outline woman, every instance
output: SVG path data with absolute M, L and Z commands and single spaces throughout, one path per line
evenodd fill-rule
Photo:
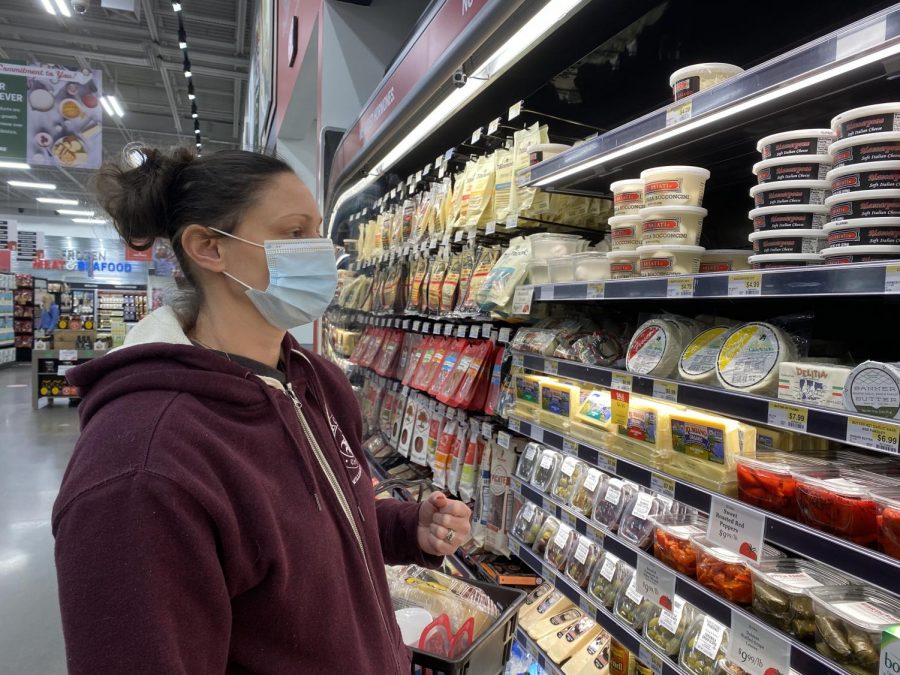
M 124 347 L 71 371 L 70 381 L 82 389 L 81 433 L 52 514 L 59 589 L 70 674 L 259 674 L 410 673 L 409 655 L 394 619 L 383 565 L 410 563 L 435 566 L 469 536 L 469 509 L 439 493 L 420 506 L 386 499 L 376 503 L 361 446 L 361 416 L 349 384 L 336 366 L 299 348 L 286 329 L 318 318 L 332 298 L 336 277 L 333 246 L 317 237 L 322 220 L 311 194 L 284 162 L 240 150 L 199 158 L 182 149 L 170 154 L 146 149 L 140 167 L 103 166 L 97 177 L 98 197 L 128 246 L 147 249 L 156 238 L 169 238 L 183 268 L 186 293 L 175 306 L 158 309 L 130 331 Z
M 39 329 L 49 333 L 57 328 L 60 312 L 59 305 L 55 302 L 55 298 L 50 293 L 45 293 L 42 298 L 41 305 L 41 314 L 39 322 Z

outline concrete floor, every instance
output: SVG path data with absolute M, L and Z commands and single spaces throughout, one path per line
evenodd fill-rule
M 30 367 L 21 365 L 0 367 L 0 675 L 64 675 L 66 671 L 64 650 L 59 613 L 50 521 L 51 511 L 65 469 L 78 434 L 77 410 L 60 404 L 37 411 L 31 409 Z

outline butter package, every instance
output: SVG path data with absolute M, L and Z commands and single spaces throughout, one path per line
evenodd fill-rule
M 602 630 L 591 617 L 584 616 L 566 629 L 552 633 L 538 641 L 539 645 L 555 663 L 560 664 L 584 647 Z
M 845 366 L 811 362 L 782 362 L 779 367 L 778 399 L 841 410 L 844 409 L 843 393 L 845 385 L 853 368 Z
M 550 379 L 542 380 L 540 389 L 541 401 L 540 421 L 548 425 L 567 430 L 573 414 L 577 411 L 580 397 L 580 389 L 578 385 L 554 381 Z
M 608 675 L 610 671 L 610 635 L 601 628 L 585 647 L 577 651 L 562 668 L 562 672 L 566 675 Z
M 539 641 L 546 636 L 552 635 L 559 631 L 566 630 L 578 621 L 586 616 L 585 612 L 570 602 L 568 606 L 556 613 L 545 617 L 535 623 L 529 628 L 525 630 L 532 639 Z

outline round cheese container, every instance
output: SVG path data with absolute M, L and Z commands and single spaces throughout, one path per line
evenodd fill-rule
M 900 131 L 900 102 L 892 102 L 865 106 L 849 110 L 838 115 L 831 120 L 831 129 L 836 133 L 838 140 L 868 134 Z
M 607 254 L 610 264 L 610 277 L 613 279 L 619 279 L 635 277 L 639 276 L 639 254 L 637 251 L 619 250 L 620 251 L 613 250 Z
M 769 206 L 805 204 L 812 204 L 821 205 L 830 194 L 830 183 L 826 181 L 784 181 L 759 184 L 750 189 L 750 194 L 757 208 Z
M 882 246 L 900 246 L 900 218 L 868 218 L 842 221 L 827 224 L 824 229 L 827 236 L 827 246 L 832 247 L 865 246 L 877 245 Z
M 699 268 L 699 273 L 724 272 L 746 270 L 750 269 L 750 265 L 748 259 L 753 252 L 741 249 L 716 249 L 714 250 L 706 250 L 701 256 L 701 260 Z
M 880 262 L 878 261 L 900 259 L 900 246 L 843 246 L 826 248 L 820 251 L 828 264 L 844 264 L 864 262 Z
M 884 161 L 850 165 L 833 169 L 827 174 L 827 181 L 833 194 L 842 194 L 866 190 L 895 189 L 900 189 L 900 161 Z
M 893 190 L 884 189 L 880 190 L 865 190 L 843 194 L 833 195 L 824 201 L 829 210 L 829 217 L 832 222 L 863 218 L 900 217 L 900 189 Z
M 744 72 L 742 68 L 731 64 L 721 63 L 703 63 L 684 67 L 671 74 L 669 81 L 673 91 L 673 99 L 676 101 L 709 88 L 721 82 Z
M 574 281 L 574 262 L 571 256 L 566 256 L 558 258 L 554 258 L 547 260 L 549 272 L 550 282 L 555 283 L 571 282 Z
M 843 402 L 847 410 L 875 416 L 893 419 L 900 418 L 900 371 L 894 364 L 871 361 L 865 361 L 854 368 L 845 384 Z
M 748 215 L 753 222 L 754 231 L 763 231 L 789 229 L 821 229 L 828 221 L 829 207 L 822 205 L 815 205 L 801 204 L 764 207 L 751 210 Z
M 642 222 L 640 216 L 636 213 L 609 218 L 608 222 L 611 230 L 611 245 L 612 251 L 633 251 L 641 244 L 642 238 Z
M 637 251 L 640 257 L 639 264 L 640 276 L 645 277 L 690 274 L 696 274 L 699 270 L 701 256 L 705 249 L 699 246 L 683 245 L 647 245 L 638 247 Z
M 853 164 L 886 161 L 900 161 L 900 133 L 889 132 L 885 133 L 867 134 L 861 136 L 848 138 L 837 141 L 830 147 L 829 151 L 835 168 Z
M 676 371 L 680 356 L 696 332 L 695 324 L 686 322 L 677 318 L 663 318 L 649 320 L 637 328 L 629 344 L 626 356 L 626 368 L 628 372 L 659 377 L 668 377 Z
M 527 266 L 529 282 L 531 284 L 543 284 L 550 283 L 549 269 L 547 260 L 533 260 L 528 262 Z
M 647 169 L 641 173 L 641 179 L 644 184 L 644 199 L 646 207 L 655 207 L 672 205 L 689 206 L 701 206 L 705 190 L 705 185 L 710 176 L 710 172 L 703 168 L 691 166 L 666 166 Z
M 777 389 L 780 362 L 796 360 L 797 348 L 791 337 L 780 328 L 771 324 L 760 322 L 750 322 L 732 331 L 724 341 L 717 356 L 716 369 L 719 383 L 726 388 L 759 394 L 774 393 Z
M 758 254 L 783 254 L 816 253 L 824 246 L 826 235 L 822 230 L 794 229 L 753 232 L 748 237 L 753 246 L 754 252 Z
M 684 206 L 665 206 L 640 209 L 639 213 L 642 223 L 642 230 L 641 240 L 644 245 L 659 244 L 672 244 L 695 245 L 699 243 L 703 220 L 709 212 L 702 207 Z
M 596 281 L 610 279 L 610 262 L 606 253 L 600 252 L 588 251 L 570 256 L 574 265 L 574 277 L 576 281 Z
M 722 326 L 718 326 L 705 330 L 694 338 L 685 348 L 680 357 L 678 365 L 678 373 L 680 378 L 695 383 L 705 383 L 716 382 L 716 360 L 720 349 L 725 340 L 730 329 Z
M 578 252 L 583 241 L 579 236 L 573 235 L 546 233 L 538 233 L 528 237 L 531 244 L 533 260 L 546 260 Z
M 800 155 L 819 155 L 827 153 L 829 148 L 835 139 L 835 133 L 830 129 L 805 129 L 772 134 L 759 140 L 757 144 L 757 151 L 761 153 L 763 160 L 780 157 Z
M 640 209 L 644 207 L 644 182 L 639 178 L 625 179 L 614 182 L 609 186 L 614 196 L 614 212 L 616 216 L 631 214 L 636 214 Z
M 819 254 L 807 253 L 809 254 L 762 254 L 751 256 L 749 259 L 753 269 L 771 269 L 797 267 L 820 265 L 825 262 L 824 258 Z
M 824 154 L 817 155 L 802 155 L 782 157 L 764 160 L 753 165 L 753 173 L 757 176 L 758 184 L 773 182 L 805 180 L 824 180 L 828 171 L 832 168 L 830 155 Z

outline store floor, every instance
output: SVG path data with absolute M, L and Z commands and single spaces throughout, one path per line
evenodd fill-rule
M 34 412 L 31 406 L 30 367 L 17 365 L 0 367 L 0 620 L 0 675 L 65 675 L 66 668 L 58 605 L 50 520 L 51 510 L 78 433 L 77 409 L 59 405 Z

